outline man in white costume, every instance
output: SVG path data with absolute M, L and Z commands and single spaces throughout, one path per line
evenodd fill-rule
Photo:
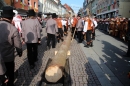
M 18 30 L 21 35 L 21 27 L 22 17 L 20 16 L 16 10 L 14 10 L 12 11 L 16 14 L 15 15 L 13 18 L 13 23 L 14 25 Z

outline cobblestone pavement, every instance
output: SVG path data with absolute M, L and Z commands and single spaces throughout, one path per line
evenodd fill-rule
M 80 46 L 77 42 L 78 41 L 74 40 L 71 45 L 71 55 L 69 57 L 70 70 L 71 82 L 71 86 L 101 86 L 101 85 L 91 66 L 88 61 L 86 57 L 86 56 L 82 50 Z
M 27 52 L 25 44 L 23 47 L 24 51 L 23 52 L 23 56 L 21 57 L 16 56 L 15 63 L 15 77 L 16 75 L 15 81 L 15 85 L 18 86 L 38 86 L 39 82 L 40 82 L 42 77 L 41 77 L 44 71 L 49 58 L 53 57 L 54 55 L 55 50 L 58 50 L 59 46 L 60 48 L 61 43 L 58 43 L 56 48 L 54 49 L 46 50 L 46 36 L 44 28 L 42 33 L 43 33 L 41 45 L 39 45 L 38 52 L 38 59 L 39 59 L 36 63 L 36 65 L 34 69 L 30 70 L 27 58 Z M 71 55 L 67 57 L 69 57 L 70 71 L 71 82 L 71 86 L 101 86 L 101 85 L 93 70 L 86 57 L 84 53 L 76 41 L 77 40 L 74 40 L 70 47 Z
M 46 50 L 46 36 L 44 28 L 42 34 L 43 34 L 42 39 L 41 45 L 39 45 L 38 50 L 38 62 L 36 62 L 36 65 L 34 69 L 30 70 L 27 58 L 27 52 L 26 47 L 24 44 L 23 49 L 24 49 L 22 57 L 20 57 L 16 56 L 15 63 L 15 73 L 16 79 L 15 77 L 15 82 L 14 82 L 16 86 L 36 86 L 38 85 L 40 80 L 41 80 L 41 76 L 45 68 L 49 58 L 53 57 L 55 53 L 54 54 L 55 50 L 57 50 L 61 43 L 57 44 L 57 48 L 48 50 Z

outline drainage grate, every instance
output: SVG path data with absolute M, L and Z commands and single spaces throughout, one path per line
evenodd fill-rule
M 69 66 L 69 61 L 67 58 L 66 63 L 64 71 L 64 74 L 62 78 L 58 81 L 56 83 L 52 83 L 48 82 L 45 78 L 45 71 L 43 72 L 42 79 L 39 86 L 70 86 L 71 82 L 70 76 L 70 72 L 69 69 L 70 71 Z M 48 64 L 52 61 L 51 60 L 50 58 L 47 63 L 47 64 L 46 68 L 47 68 Z M 45 70 L 46 70 L 46 69 L 45 69 Z

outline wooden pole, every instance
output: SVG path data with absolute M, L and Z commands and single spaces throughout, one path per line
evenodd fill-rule
M 54 83 L 61 79 L 64 73 L 64 69 L 66 62 L 67 57 L 67 53 L 71 43 L 71 32 L 68 32 L 68 34 L 66 38 L 63 43 L 59 49 L 59 50 L 56 55 L 52 58 L 52 60 L 48 66 L 45 72 L 45 77 L 48 82 L 50 82 Z

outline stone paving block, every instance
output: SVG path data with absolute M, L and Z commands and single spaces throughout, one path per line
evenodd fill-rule
M 84 53 L 80 47 L 77 43 L 75 39 L 73 42 L 73 46 L 72 44 L 70 51 L 71 49 L 71 56 L 69 56 L 69 63 L 71 64 L 70 67 L 71 71 L 75 70 L 73 71 L 75 72 L 70 72 L 70 75 L 74 75 L 75 77 L 73 78 L 75 78 L 73 82 L 73 84 L 74 82 L 76 86 L 80 86 L 79 84 L 83 85 L 82 86 L 86 86 L 84 85 L 88 86 L 87 83 L 94 84 L 96 84 L 94 77 L 96 77 L 96 75 L 93 71 L 92 67 L 91 66 L 86 58 L 85 54 Z M 77 82 L 78 80 L 79 82 L 80 83 Z M 79 77 L 78 79 L 76 78 Z

